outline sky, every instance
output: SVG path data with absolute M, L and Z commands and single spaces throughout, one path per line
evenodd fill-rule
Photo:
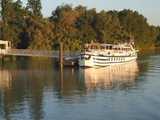
M 78 5 L 83 5 L 87 7 L 88 9 L 92 8 L 96 8 L 97 11 L 106 10 L 118 10 L 129 9 L 138 11 L 139 13 L 144 15 L 148 20 L 148 23 L 152 25 L 159 25 L 160 27 L 160 0 L 42 0 L 42 8 L 43 6 L 42 12 L 45 17 L 47 17 L 51 15 L 52 11 L 56 9 L 57 6 L 64 4 L 70 4 L 74 7 Z

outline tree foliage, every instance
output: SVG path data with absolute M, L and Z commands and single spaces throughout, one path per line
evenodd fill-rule
M 41 0 L 29 0 L 26 7 L 22 6 L 21 0 L 1 0 L 1 4 L 2 8 L 1 12 L 2 18 L 0 22 L 0 26 L 2 30 L 1 33 L 1 39 L 7 40 L 11 40 L 13 48 L 34 49 L 47 49 L 49 50 L 58 48 L 58 43 L 63 40 L 64 44 L 65 50 L 78 50 L 82 49 L 83 45 L 92 41 L 96 42 L 107 43 L 115 43 L 124 42 L 128 41 L 131 36 L 134 37 L 136 44 L 139 48 L 159 47 L 160 45 L 160 27 L 149 25 L 146 18 L 142 15 L 135 11 L 128 10 L 116 11 L 102 11 L 98 12 L 94 9 L 88 9 L 83 6 L 78 6 L 74 8 L 69 5 L 65 5 L 59 6 L 54 10 L 49 18 L 44 18 L 41 13 Z
M 42 9 L 41 2 L 40 0 L 28 0 L 27 7 L 28 10 L 31 11 L 32 14 L 36 16 L 42 16 L 41 9 Z

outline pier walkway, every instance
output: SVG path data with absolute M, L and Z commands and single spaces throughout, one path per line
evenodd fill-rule
M 19 56 L 23 56 L 38 57 L 45 57 L 54 58 L 58 58 L 59 56 L 59 51 L 53 51 L 41 50 L 37 50 L 23 49 L 8 49 L 10 50 L 3 51 L 1 52 L 0 50 L 0 54 L 6 55 Z M 64 57 L 74 57 L 78 56 L 78 52 L 64 52 Z
M 55 58 L 59 58 L 59 51 L 55 51 L 39 50 L 23 49 L 13 49 L 10 47 L 10 43 L 8 41 L 4 41 L 0 40 L 0 55 L 7 56 L 7 55 L 10 56 L 23 56 L 38 57 L 42 57 Z M 78 58 L 79 52 L 64 52 L 63 54 L 64 58 L 70 58 L 74 59 Z

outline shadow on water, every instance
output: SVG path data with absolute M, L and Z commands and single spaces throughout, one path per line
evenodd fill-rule
M 53 95 L 52 99 L 59 101 L 60 100 L 69 99 L 70 101 L 74 100 L 78 96 L 85 96 L 96 90 L 111 90 L 115 89 L 122 90 L 133 88 L 136 86 L 137 82 L 136 80 L 140 73 L 141 69 L 145 69 L 143 71 L 147 69 L 147 66 L 139 68 L 139 64 L 141 63 L 133 62 L 125 64 L 111 66 L 104 68 L 90 68 L 86 69 L 76 68 L 67 68 L 61 69 L 53 67 L 53 60 L 22 59 L 17 62 L 13 63 L 8 63 L 9 65 L 1 67 L 0 72 L 0 113 L 2 117 L 8 120 L 12 118 L 27 119 L 36 119 L 34 120 L 42 119 L 45 115 L 44 109 L 45 105 L 44 103 L 45 99 L 48 99 L 46 94 L 51 94 Z

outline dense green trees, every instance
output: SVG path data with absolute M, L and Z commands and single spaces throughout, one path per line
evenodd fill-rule
M 2 9 L 2 16 L 1 27 L 2 31 L 1 32 L 1 39 L 8 40 L 12 42 L 12 47 L 16 48 L 27 49 L 25 48 L 36 49 L 52 49 L 52 37 L 50 36 L 53 36 L 53 24 L 50 23 L 48 19 L 42 18 L 40 10 L 37 10 L 40 12 L 33 12 L 29 9 L 22 6 L 22 2 L 19 0 L 14 2 L 13 0 L 8 0 L 7 4 L 4 4 L 4 6 Z M 27 6 L 29 4 L 29 0 L 28 2 Z M 38 9 L 36 8 L 31 8 L 34 9 Z M 4 10 L 4 14 L 3 12 Z
M 18 39 L 19 33 L 21 32 L 22 26 L 22 22 L 23 24 L 22 20 L 23 18 L 22 16 L 25 12 L 26 11 L 22 9 L 22 6 L 20 0 L 19 0 L 15 2 L 14 2 L 11 0 L 1 0 L 1 16 L 2 14 L 1 19 L 2 17 L 1 26 L 1 39 L 8 40 L 12 41 L 13 46 L 17 44 L 19 41 L 19 37 Z
M 150 26 L 147 22 L 147 19 L 143 16 L 139 14 L 139 13 L 135 11 L 135 12 L 128 10 L 123 10 L 118 13 L 121 24 L 123 26 L 127 33 L 133 34 L 131 35 L 134 36 L 134 37 L 136 41 L 135 41 L 138 45 L 142 46 L 143 45 L 147 45 L 144 47 L 151 46 L 152 42 L 154 44 L 155 39 L 156 39 L 155 37 L 157 36 L 156 29 L 154 26 Z
M 58 42 L 63 41 L 65 45 L 65 50 L 77 50 L 82 49 L 84 44 L 92 41 L 96 42 L 107 43 L 115 43 L 124 42 L 128 41 L 131 36 L 135 38 L 135 42 L 139 48 L 147 48 L 160 47 L 160 27 L 149 25 L 146 18 L 137 12 L 129 10 L 115 11 L 102 11 L 98 12 L 94 9 L 88 9 L 82 6 L 78 6 L 74 8 L 69 5 L 58 6 L 56 10 L 54 10 L 49 18 L 43 18 L 41 11 L 41 4 L 40 0 L 29 0 L 26 7 L 23 6 L 21 0 L 1 0 L 1 19 L 0 23 L 1 31 L 0 38 L 6 40 L 11 40 L 13 48 L 34 49 L 47 49 L 49 50 L 58 48 Z
M 160 47 L 160 27 L 157 27 L 155 31 L 157 34 L 158 35 L 154 37 L 156 37 L 155 44 L 156 47 Z M 155 28 L 155 27 L 154 26 L 154 28 Z

